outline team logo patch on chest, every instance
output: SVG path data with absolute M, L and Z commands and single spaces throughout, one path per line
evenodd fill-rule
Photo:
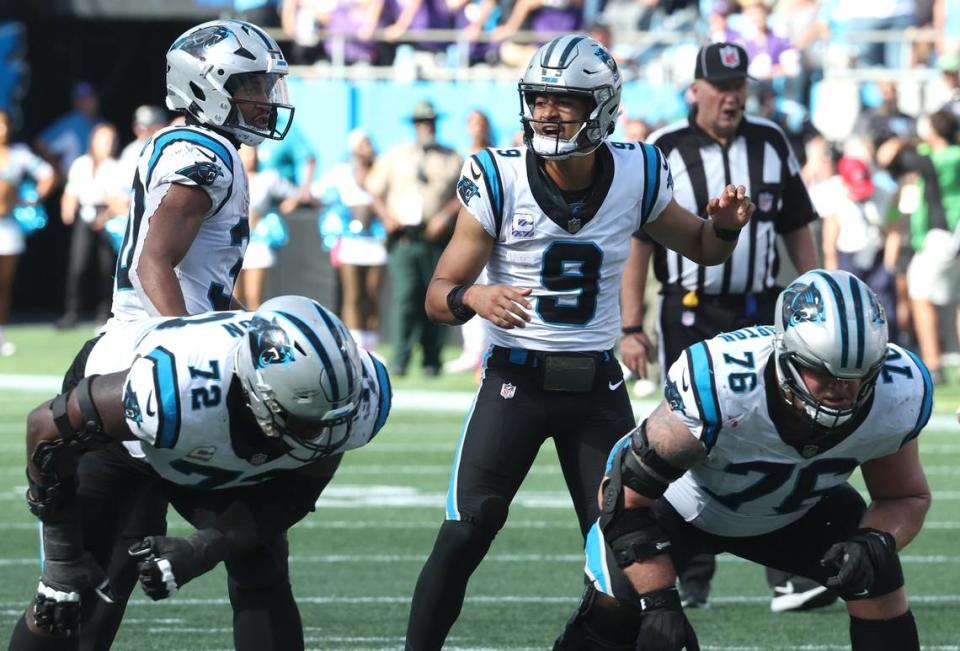
M 534 222 L 534 216 L 529 214 L 517 213 L 512 216 L 510 233 L 512 240 L 517 240 L 530 239 L 535 235 Z

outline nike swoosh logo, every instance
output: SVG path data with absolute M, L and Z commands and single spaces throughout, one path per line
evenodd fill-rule
M 479 180 L 481 178 L 481 174 L 477 169 L 475 163 L 471 161 L 471 167 L 470 165 L 471 172 L 471 176 L 472 176 L 474 180 Z
M 688 391 L 689 390 L 689 386 L 687 380 L 686 372 L 685 371 L 682 375 L 682 387 L 684 392 Z
M 588 75 L 592 75 L 600 72 L 602 71 L 592 71 L 585 69 L 583 69 L 583 72 Z
M 613 391 L 617 389 L 623 384 L 624 380 L 621 379 L 619 382 L 615 383 L 608 383 L 609 391 Z
M 205 157 L 209 160 L 216 163 L 217 157 L 214 155 L 209 154 L 202 149 L 198 148 L 198 151 Z
M 146 407 L 146 414 L 151 417 L 156 415 L 155 409 L 151 410 L 151 406 L 154 396 L 152 392 L 147 400 Z

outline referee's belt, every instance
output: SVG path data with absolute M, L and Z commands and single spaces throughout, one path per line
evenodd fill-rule
M 707 294 L 693 290 L 688 290 L 681 288 L 664 288 L 662 293 L 666 296 L 680 296 L 683 307 L 695 308 L 702 304 L 727 306 L 732 307 L 744 307 L 751 304 L 755 305 L 758 301 L 763 300 L 778 292 L 777 288 L 771 288 L 767 290 L 742 294 L 729 293 L 725 294 Z
M 543 391 L 567 393 L 582 393 L 592 391 L 598 377 L 598 368 L 603 364 L 614 360 L 613 350 L 580 352 L 576 351 L 535 351 L 522 348 L 509 348 L 493 345 L 488 353 L 487 365 L 492 367 L 521 366 L 536 369 L 540 387 Z

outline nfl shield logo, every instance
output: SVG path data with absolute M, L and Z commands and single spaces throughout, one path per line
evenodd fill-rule
M 721 63 L 728 68 L 737 68 L 740 64 L 740 58 L 739 51 L 736 47 L 730 46 L 720 48 L 719 52 Z
M 768 192 L 762 192 L 758 194 L 757 203 L 757 209 L 761 212 L 770 212 L 773 207 L 773 195 Z
M 516 386 L 510 383 L 504 383 L 501 388 L 500 395 L 505 399 L 509 399 L 513 398 L 516 392 Z

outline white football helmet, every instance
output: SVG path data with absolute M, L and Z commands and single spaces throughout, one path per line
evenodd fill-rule
M 249 406 L 262 430 L 268 437 L 281 438 L 288 444 L 288 454 L 299 459 L 305 454 L 309 460 L 358 446 L 350 441 L 351 421 L 359 409 L 364 385 L 360 358 L 356 344 L 338 317 L 315 301 L 301 296 L 282 296 L 268 300 L 253 314 L 247 335 L 236 352 L 235 371 L 242 384 Z
M 561 159 L 592 153 L 614 130 L 620 104 L 622 79 L 616 63 L 611 54 L 595 40 L 585 35 L 576 34 L 556 37 L 538 49 L 532 58 L 518 87 L 521 104 L 521 118 L 525 144 L 543 158 Z M 546 93 L 582 95 L 588 99 L 588 117 L 570 140 L 561 140 L 559 132 L 556 136 L 543 135 L 534 127 L 545 125 L 548 121 L 534 120 L 533 109 L 536 96 Z M 556 120 L 548 124 L 561 125 Z
M 167 52 L 166 103 L 171 110 L 184 111 L 203 124 L 228 132 L 244 144 L 256 146 L 266 138 L 282 140 L 292 123 L 294 109 L 289 102 L 285 78 L 288 73 L 288 65 L 276 41 L 254 24 L 237 20 L 216 20 L 193 27 L 178 38 Z
M 849 421 L 871 396 L 886 355 L 888 339 L 887 321 L 882 307 L 871 288 L 847 271 L 828 271 L 820 269 L 810 271 L 800 276 L 784 289 L 778 298 L 775 315 L 775 358 L 777 375 L 785 396 L 799 401 L 806 415 L 822 430 L 834 429 Z M 839 409 L 824 405 L 811 394 L 800 374 L 800 365 L 838 378 L 863 380 L 858 394 L 851 408 Z

